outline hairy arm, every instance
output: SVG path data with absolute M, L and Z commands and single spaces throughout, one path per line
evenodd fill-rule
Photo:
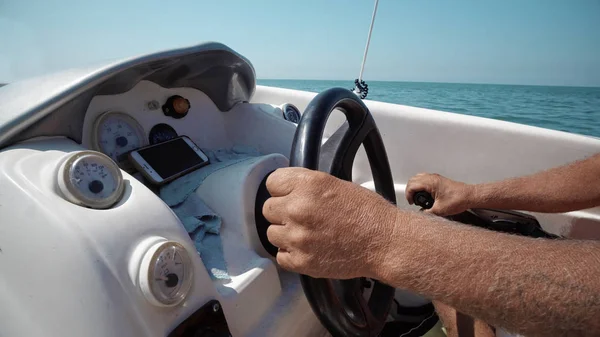
M 436 174 L 418 174 L 408 182 L 406 192 L 407 199 L 412 205 L 414 193 L 421 190 L 425 190 L 432 194 L 435 199 L 434 206 L 430 212 L 439 215 L 449 215 L 458 213 L 470 208 L 482 208 L 513 209 L 538 212 L 555 213 L 584 209 L 600 205 L 600 153 L 586 159 L 530 175 L 495 182 L 480 184 L 466 184 L 448 179 Z
M 564 212 L 588 208 L 600 205 L 600 153 L 590 158 L 528 176 L 520 177 L 493 183 L 473 185 L 472 200 L 472 208 L 490 208 L 517 209 L 540 212 Z
M 536 239 L 499 233 L 456 223 L 420 212 L 407 212 L 399 209 L 375 193 L 352 183 L 332 177 L 324 173 L 298 168 L 284 168 L 273 172 L 267 180 L 267 187 L 272 196 L 264 203 L 263 214 L 272 224 L 267 230 L 268 239 L 279 248 L 276 261 L 284 268 L 314 277 L 341 279 L 367 277 L 380 280 L 395 287 L 414 291 L 451 306 L 461 312 L 500 327 L 529 336 L 600 336 L 600 242 L 588 241 Z
M 394 235 L 396 244 L 388 249 L 375 273 L 376 277 L 389 284 L 414 291 L 447 304 L 466 314 L 503 328 L 529 336 L 600 336 L 600 242 L 534 239 L 493 232 L 458 224 L 436 217 L 399 212 Z

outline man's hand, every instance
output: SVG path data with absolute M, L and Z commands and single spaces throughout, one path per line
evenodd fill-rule
M 405 192 L 407 201 L 412 205 L 414 202 L 414 194 L 419 191 L 427 191 L 435 200 L 433 207 L 425 211 L 441 216 L 445 216 L 454 215 L 465 211 L 471 207 L 470 202 L 473 196 L 473 186 L 460 182 L 454 181 L 437 174 L 432 174 L 420 173 L 410 179 L 407 184 Z
M 278 248 L 277 261 L 281 266 L 292 271 L 316 277 L 343 279 L 359 277 L 374 277 L 375 269 L 382 264 L 393 237 L 394 228 L 398 211 L 396 207 L 374 192 L 352 183 L 334 177 L 326 173 L 300 168 L 284 168 L 277 170 L 270 175 L 266 183 L 267 188 L 272 197 L 267 200 L 263 207 L 263 214 L 273 225 L 269 227 L 267 233 L 269 241 Z
M 481 208 L 510 209 L 537 212 L 554 213 L 566 212 L 600 206 L 600 189 L 589 186 L 600 186 L 600 153 L 586 159 L 526 176 L 519 177 L 488 183 L 470 185 L 448 179 L 436 174 L 419 174 L 409 180 L 406 190 L 406 198 L 411 205 L 416 191 L 423 190 L 429 192 L 435 199 L 434 206 L 428 212 L 441 216 L 454 215 L 471 208 Z

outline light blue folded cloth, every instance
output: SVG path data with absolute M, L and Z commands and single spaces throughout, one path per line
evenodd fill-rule
M 231 149 L 224 149 L 212 151 L 204 151 L 210 160 L 210 164 L 177 179 L 161 187 L 159 195 L 162 200 L 167 203 L 178 217 L 194 242 L 196 248 L 201 257 L 204 264 L 212 279 L 229 279 L 221 239 L 219 235 L 222 222 L 221 217 L 208 207 L 199 196 L 194 193 L 209 175 L 219 170 L 246 160 L 257 160 L 260 154 L 256 149 L 236 146 Z
M 216 151 L 206 151 L 210 164 L 185 175 L 161 187 L 159 194 L 161 199 L 171 207 L 178 205 L 185 201 L 187 197 L 195 191 L 210 174 L 227 167 L 249 159 L 256 158 L 256 155 L 251 155 L 247 153 L 234 152 L 233 150 L 218 150 Z
M 204 264 L 212 279 L 229 279 L 226 263 L 224 259 L 222 243 L 220 236 L 221 218 L 213 211 L 195 194 L 191 194 L 184 203 L 173 209 L 181 221 L 193 241 L 197 251 L 200 255 Z

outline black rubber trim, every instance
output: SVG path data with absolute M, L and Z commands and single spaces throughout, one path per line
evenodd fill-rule
M 260 241 L 266 251 L 275 258 L 278 251 L 278 248 L 269 241 L 267 237 L 267 230 L 271 223 L 264 217 L 262 210 L 263 206 L 267 199 L 271 197 L 266 187 L 266 181 L 268 177 L 273 171 L 270 171 L 265 177 L 260 184 L 256 195 L 255 206 L 255 220 L 257 232 Z

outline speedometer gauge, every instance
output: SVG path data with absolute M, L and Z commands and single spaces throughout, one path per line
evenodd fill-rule
M 106 154 L 123 167 L 129 167 L 127 157 L 128 153 L 136 149 L 146 145 L 146 138 L 142 127 L 137 121 L 128 115 L 120 112 L 106 112 L 96 119 L 94 126 L 93 139 L 95 148 Z
M 119 167 L 108 157 L 101 153 L 93 151 L 81 151 L 70 155 L 60 166 L 58 170 L 58 186 L 65 198 L 71 202 L 80 205 L 92 208 L 101 209 L 110 207 L 120 199 L 124 190 L 123 178 Z
M 182 302 L 187 295 L 191 287 L 193 276 L 193 271 L 191 261 L 186 249 L 182 245 L 177 242 L 171 241 L 162 241 L 152 246 L 145 254 L 141 262 L 141 266 L 139 276 L 139 282 L 142 292 L 147 299 L 152 303 L 159 306 L 173 306 Z

